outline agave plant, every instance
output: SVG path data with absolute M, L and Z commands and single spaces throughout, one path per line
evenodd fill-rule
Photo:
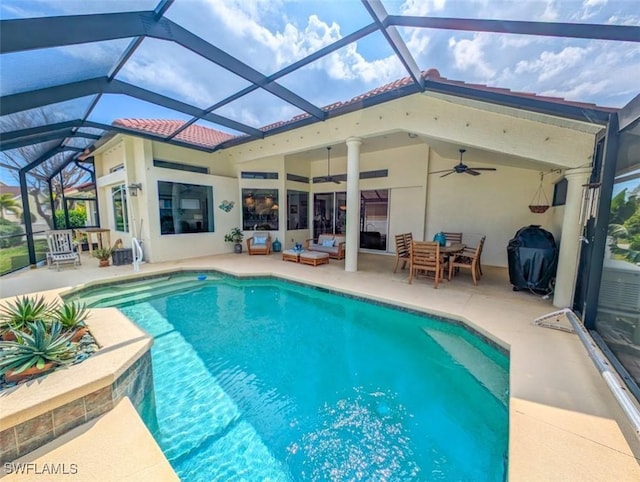
M 53 321 L 48 327 L 41 319 L 27 324 L 30 333 L 21 333 L 18 342 L 6 341 L 1 343 L 0 358 L 0 376 L 10 372 L 17 374 L 33 367 L 44 368 L 47 362 L 52 362 L 57 365 L 64 365 L 72 362 L 74 358 L 74 345 L 70 342 L 72 335 L 62 333 L 63 327 L 59 321 Z
M 75 329 L 84 326 L 84 322 L 87 318 L 89 314 L 86 304 L 76 301 L 68 303 L 65 303 L 55 308 L 52 314 L 53 319 L 60 322 L 65 330 Z
M 46 302 L 43 296 L 35 297 L 23 296 L 0 307 L 0 320 L 3 325 L 8 325 L 8 327 L 15 331 L 22 331 L 27 323 L 33 322 L 37 320 L 42 320 L 50 318 L 53 306 Z

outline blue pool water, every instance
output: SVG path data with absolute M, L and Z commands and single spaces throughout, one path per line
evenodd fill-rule
M 209 275 L 174 294 L 138 296 L 132 301 L 121 295 L 119 309 L 155 338 L 152 354 L 157 417 L 154 436 L 179 476 L 185 481 L 238 480 L 258 481 L 325 480 L 401 481 L 410 480 L 505 480 L 508 430 L 508 358 L 457 325 L 284 282 L 272 280 L 237 280 Z M 196 274 L 183 276 L 182 280 L 196 280 Z

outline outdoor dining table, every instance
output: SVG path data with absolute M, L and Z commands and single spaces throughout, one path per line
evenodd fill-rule
M 87 237 L 89 252 L 90 255 L 92 255 L 93 245 L 92 235 L 95 234 L 97 238 L 98 248 L 106 248 L 110 247 L 110 229 L 106 228 L 77 228 L 75 232 L 79 235 L 86 235 Z M 103 235 L 105 236 L 106 240 L 103 239 Z
M 450 255 L 458 253 L 462 251 L 466 248 L 466 244 L 462 243 L 453 243 L 447 246 L 440 246 L 440 253 L 443 255 L 451 256 Z

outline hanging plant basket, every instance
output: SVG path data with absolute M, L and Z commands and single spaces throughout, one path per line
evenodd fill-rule
M 548 205 L 529 205 L 529 210 L 533 213 L 540 214 L 546 212 L 550 206 Z
M 543 186 L 543 181 L 544 173 L 540 171 L 540 183 L 538 188 L 529 206 L 529 210 L 533 213 L 537 214 L 541 214 L 547 211 L 550 206 L 548 199 L 544 191 Z

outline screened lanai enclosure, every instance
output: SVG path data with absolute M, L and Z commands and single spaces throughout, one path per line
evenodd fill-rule
M 168 0 L 148 0 L 100 2 L 28 2 L 4 0 L 0 12 L 0 151 L 0 271 L 2 275 L 42 262 L 46 252 L 45 234 L 47 230 L 101 226 L 92 152 L 116 134 L 127 134 L 208 154 L 317 123 L 418 92 L 433 92 L 496 105 L 504 108 L 599 124 L 603 128 L 594 154 L 591 177 L 585 191 L 590 211 L 581 222 L 581 261 L 572 306 L 601 340 L 623 372 L 626 368 L 630 387 L 640 380 L 640 185 L 640 97 L 636 97 L 619 110 L 593 104 L 549 101 L 544 97 L 449 81 L 424 74 L 423 68 L 447 68 L 432 64 L 432 53 L 452 42 L 454 33 L 504 40 L 504 56 L 518 64 L 518 49 L 505 40 L 561 38 L 569 48 L 576 42 L 604 42 L 613 53 L 620 46 L 639 45 L 640 27 L 632 24 L 596 24 L 569 22 L 532 22 L 507 8 L 504 19 L 438 17 L 412 10 L 400 2 L 380 0 L 331 2 L 334 24 L 321 25 L 313 13 L 322 1 L 298 2 L 295 12 L 309 19 L 308 29 L 299 31 L 300 48 L 269 56 L 247 43 L 246 38 L 267 36 L 266 26 L 246 23 L 228 27 L 233 3 Z M 387 191 L 362 192 L 367 217 L 362 219 L 364 232 L 386 214 Z M 358 84 L 348 75 L 334 75 L 329 59 L 373 64 L 368 84 Z M 175 119 L 172 129 L 138 129 L 130 119 Z M 191 125 L 214 129 L 221 135 L 206 142 L 187 133 Z M 111 202 L 124 204 L 130 186 L 121 192 L 113 192 Z M 398 78 L 404 79 L 385 92 L 374 89 Z M 384 247 L 380 239 L 367 239 L 369 249 Z M 287 47 L 286 33 L 269 39 Z M 317 198 L 314 202 L 331 202 L 340 207 L 340 199 Z M 334 232 L 339 224 L 339 209 L 331 226 Z M 476 65 L 472 49 L 466 60 Z M 246 34 L 245 42 L 236 39 Z

